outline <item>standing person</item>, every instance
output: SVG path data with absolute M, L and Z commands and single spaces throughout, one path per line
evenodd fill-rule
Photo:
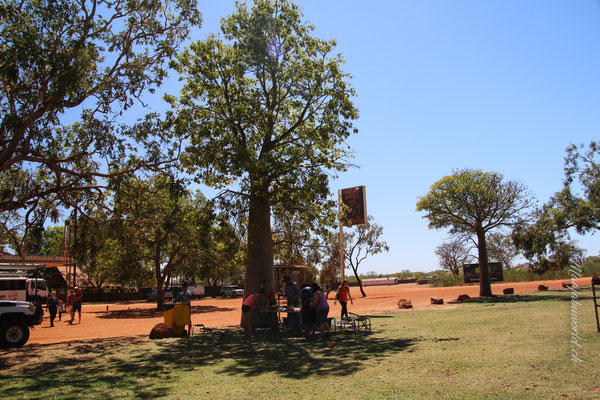
M 349 298 L 352 305 L 353 304 L 348 283 L 346 279 L 338 289 L 335 297 L 334 306 L 338 300 L 342 308 L 341 311 L 341 317 L 343 320 L 344 316 L 348 318 L 347 302 Z
M 57 297 L 56 296 L 56 292 L 52 291 L 47 303 L 47 311 L 49 312 L 50 316 L 50 326 L 54 328 L 54 320 L 56 317 L 57 311 L 59 307 L 59 301 Z
M 303 327 L 306 333 L 309 334 L 313 333 L 315 322 L 315 310 L 310 306 L 312 302 L 313 296 L 313 288 L 307 283 L 303 284 L 301 289 L 302 307 L 302 319 Z
M 74 315 L 73 307 L 75 299 L 75 296 L 73 290 L 69 290 L 69 294 L 67 298 L 67 305 L 66 309 L 70 316 L 70 320 L 68 321 L 69 325 L 73 323 Z
M 81 323 L 82 301 L 83 294 L 81 290 L 78 286 L 74 286 L 74 293 L 73 310 L 70 323 L 72 324 L 74 320 L 75 311 L 76 312 L 78 313 L 78 321 L 79 325 Z
M 296 308 L 300 307 L 300 290 L 298 284 L 288 275 L 283 276 L 283 281 L 285 284 L 285 295 L 287 302 L 287 306 L 288 310 L 292 308 Z M 296 312 L 288 312 L 288 314 L 291 318 L 292 328 L 299 329 L 300 325 L 298 316 Z
M 62 314 L 66 312 L 66 310 L 64 302 L 61 300 L 59 300 L 59 304 L 58 311 L 59 321 L 61 321 L 62 315 Z
M 314 293 L 312 302 L 310 306 L 315 309 L 316 313 L 315 315 L 316 319 L 316 322 L 319 326 L 319 330 L 321 338 L 329 337 L 330 332 L 329 328 L 329 324 L 327 322 L 327 318 L 329 310 L 329 306 L 327 302 L 326 296 L 317 283 L 313 283 L 311 286 Z

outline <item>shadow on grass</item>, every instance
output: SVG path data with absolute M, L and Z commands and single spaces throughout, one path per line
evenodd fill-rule
M 472 298 L 466 301 L 460 302 L 465 304 L 472 303 L 483 304 L 506 303 L 532 302 L 539 301 L 558 301 L 564 299 L 571 299 L 564 294 L 556 293 L 547 293 L 549 294 L 531 295 L 527 294 L 505 295 L 497 295 L 489 297 L 480 297 Z
M 368 367 L 371 361 L 386 358 L 391 354 L 412 351 L 411 347 L 418 339 L 399 339 L 382 338 L 369 335 L 358 336 L 334 335 L 335 346 L 329 347 L 326 342 L 316 339 L 297 339 L 275 336 L 261 342 L 245 338 L 240 331 L 198 336 L 190 338 L 173 338 L 149 342 L 142 338 L 122 338 L 118 340 L 98 340 L 57 345 L 35 345 L 0 353 L 0 366 L 4 369 L 0 378 L 1 398 L 38 398 L 58 396 L 63 399 L 80 399 L 83 392 L 88 397 L 118 398 L 123 397 L 140 399 L 167 396 L 177 384 L 182 375 L 193 376 L 195 370 L 213 365 L 213 373 L 244 377 L 272 374 L 298 380 L 320 375 L 347 376 Z M 207 374 L 197 370 L 198 375 Z
M 157 310 L 153 308 L 132 308 L 127 310 L 101 311 L 89 312 L 92 314 L 97 314 L 97 318 L 110 319 L 152 318 L 162 317 L 164 314 L 164 310 Z M 198 314 L 215 312 L 230 311 L 235 308 L 230 308 L 211 306 L 196 306 L 198 305 L 192 307 L 192 314 Z

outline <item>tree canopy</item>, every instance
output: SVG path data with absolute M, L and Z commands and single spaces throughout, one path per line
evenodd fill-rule
M 437 246 L 435 250 L 435 253 L 438 257 L 440 261 L 440 265 L 445 269 L 450 271 L 454 277 L 458 277 L 460 273 L 460 268 L 471 258 L 470 251 L 471 250 L 464 235 L 455 235 L 448 240 Z
M 299 7 L 288 1 L 257 0 L 251 9 L 238 3 L 234 14 L 222 20 L 222 35 L 211 35 L 205 40 L 194 43 L 179 57 L 175 67 L 186 78 L 180 98 L 168 97 L 173 106 L 173 121 L 175 129 L 181 136 L 189 137 L 189 145 L 182 156 L 184 165 L 197 179 L 215 187 L 226 188 L 242 202 L 248 213 L 248 248 L 246 276 L 247 287 L 257 287 L 262 279 L 273 280 L 273 246 L 271 232 L 271 206 L 277 206 L 299 211 L 314 228 L 325 218 L 332 224 L 335 217 L 332 205 L 326 202 L 330 194 L 328 184 L 329 175 L 347 168 L 349 151 L 344 141 L 354 130 L 352 121 L 359 115 L 351 100 L 355 93 L 348 83 L 349 76 L 341 70 L 342 56 L 333 54 L 336 42 L 315 38 L 310 34 L 314 28 L 304 21 Z
M 135 124 L 129 124 L 121 117 L 126 110 L 137 105 L 143 106 L 142 97 L 160 85 L 167 73 L 168 62 L 194 26 L 199 25 L 201 19 L 194 0 L 154 1 L 100 0 L 15 1 L 7 0 L 0 3 L 0 214 L 3 224 L 14 233 L 20 232 L 15 220 L 25 224 L 40 224 L 47 215 L 57 218 L 55 207 L 59 204 L 69 207 L 78 207 L 84 202 L 102 201 L 107 179 L 138 168 L 153 168 L 174 157 L 174 149 L 166 148 L 171 139 L 163 134 L 158 117 L 150 114 Z M 35 215 L 36 207 L 45 210 Z
M 516 181 L 504 181 L 501 174 L 494 172 L 486 172 L 479 170 L 465 169 L 456 171 L 452 174 L 443 178 L 432 185 L 429 192 L 417 202 L 417 211 L 427 212 L 423 218 L 429 219 L 429 228 L 450 228 L 450 233 L 464 233 L 476 236 L 478 250 L 480 270 L 480 296 L 491 296 L 486 238 L 487 232 L 502 227 L 523 224 L 525 212 L 531 205 L 532 201 L 524 185 Z
M 570 240 L 570 232 L 575 231 L 584 234 L 597 231 L 600 227 L 600 145 L 596 142 L 591 142 L 587 147 L 583 145 L 572 145 L 567 148 L 564 167 L 565 177 L 562 190 L 554 194 L 548 202 L 534 212 L 533 223 L 519 227 L 513 233 L 513 240 L 526 257 L 535 263 L 543 266 L 544 260 L 549 259 L 566 267 L 569 256 L 573 260 L 581 258 L 581 250 Z

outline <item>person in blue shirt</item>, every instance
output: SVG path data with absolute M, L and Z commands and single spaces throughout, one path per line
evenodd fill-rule
M 50 316 L 50 326 L 54 328 L 54 320 L 56 317 L 57 312 L 59 307 L 59 300 L 56 296 L 56 292 L 52 291 L 47 303 L 47 311 L 49 312 Z

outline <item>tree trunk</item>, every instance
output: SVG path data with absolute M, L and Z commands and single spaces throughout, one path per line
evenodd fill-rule
M 155 250 L 155 257 L 153 261 L 154 262 L 155 272 L 157 287 L 157 310 L 160 310 L 163 302 L 164 302 L 164 293 L 163 288 L 164 278 L 167 274 L 161 274 L 160 267 L 160 248 L 158 245 Z
M 356 269 L 352 267 L 352 268 L 354 275 L 356 278 L 359 285 L 360 290 L 363 298 L 367 296 L 366 295 L 364 291 L 361 279 L 360 279 Z
M 273 257 L 273 248 L 271 226 L 271 215 L 270 202 L 265 190 L 251 190 L 249 209 L 248 232 L 247 259 L 245 279 L 244 298 L 260 289 L 262 279 L 266 279 L 269 284 L 274 288 Z
M 480 296 L 488 297 L 493 295 L 492 294 L 488 262 L 487 248 L 486 245 L 485 233 L 482 229 L 477 232 L 478 244 L 479 267 L 480 275 Z

